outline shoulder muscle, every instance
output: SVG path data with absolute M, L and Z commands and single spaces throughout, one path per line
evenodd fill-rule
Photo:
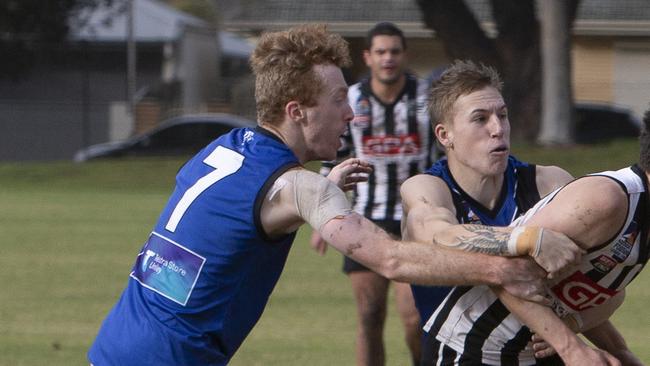
M 536 165 L 536 182 L 540 196 L 544 196 L 559 188 L 573 180 L 573 176 L 562 168 L 555 166 L 542 166 Z
M 618 183 L 609 178 L 600 176 L 590 176 L 576 180 L 565 186 L 549 204 L 537 213 L 527 224 L 545 227 L 563 233 L 585 248 L 590 248 L 602 244 L 618 232 L 624 223 L 627 213 L 628 200 L 625 193 Z

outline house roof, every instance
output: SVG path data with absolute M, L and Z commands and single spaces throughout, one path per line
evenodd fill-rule
M 220 45 L 224 55 L 237 58 L 248 58 L 252 53 L 254 49 L 254 45 L 251 43 L 241 38 L 237 35 L 231 32 L 223 31 L 219 31 L 219 39 Z
M 134 26 L 134 37 L 137 42 L 166 42 L 175 40 L 179 38 L 185 27 L 189 27 L 211 29 L 212 27 L 205 21 L 175 9 L 161 2 L 153 0 L 133 0 Z M 113 2 L 108 6 L 103 4 L 92 11 L 85 12 L 70 21 L 71 28 L 70 38 L 74 40 L 83 40 L 99 42 L 122 42 L 126 41 L 127 23 L 127 0 L 118 0 Z
M 207 32 L 216 34 L 215 28 L 207 22 L 203 20 L 178 10 L 159 1 L 153 0 L 134 0 L 134 38 L 136 42 L 172 42 L 179 39 L 185 28 L 203 29 Z M 94 42 L 125 42 L 127 29 L 127 0 L 114 0 L 110 6 L 102 5 L 90 12 L 83 13 L 70 21 L 71 28 L 70 39 L 77 41 L 82 40 Z M 219 35 L 219 43 L 224 55 L 233 57 L 246 58 L 252 53 L 253 47 L 250 42 L 243 39 L 234 33 L 222 31 Z
M 239 3 L 235 11 L 230 10 L 224 24 L 227 29 L 258 32 L 267 29 L 276 29 L 307 22 L 327 22 L 331 30 L 349 36 L 361 36 L 375 23 L 381 21 L 392 21 L 398 25 L 410 36 L 429 36 L 433 32 L 424 27 L 419 7 L 414 0 L 397 1 L 393 0 L 329 0 L 325 2 L 321 0 L 247 0 Z M 575 34 L 632 35 L 650 35 L 650 0 L 581 0 L 574 29 Z M 491 13 L 491 7 L 488 0 L 465 0 L 468 5 L 487 30 L 494 29 Z M 221 0 L 223 4 L 229 0 Z

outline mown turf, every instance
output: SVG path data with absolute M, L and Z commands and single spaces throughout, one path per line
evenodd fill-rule
M 4 287 L 0 295 L 0 365 L 86 365 L 85 354 L 104 316 L 116 300 L 125 284 L 135 256 L 153 225 L 173 186 L 175 172 L 184 163 L 182 159 L 138 159 L 74 164 L 66 162 L 46 163 L 0 163 L 0 282 Z M 301 230 L 281 279 L 261 320 L 233 360 L 231 365 L 350 365 L 354 363 L 354 338 L 356 317 L 348 281 L 340 271 L 340 254 L 330 251 L 322 258 L 312 252 L 307 243 L 308 230 Z M 515 154 L 521 159 L 562 166 L 574 174 L 621 167 L 636 159 L 636 141 L 620 141 L 608 145 L 554 149 L 515 147 Z M 626 302 L 613 319 L 625 335 L 630 346 L 646 363 L 650 363 L 650 319 L 647 305 L 650 301 L 650 273 L 646 270 L 629 288 Z M 408 354 L 402 340 L 402 332 L 391 302 L 386 332 L 387 365 L 408 365 Z

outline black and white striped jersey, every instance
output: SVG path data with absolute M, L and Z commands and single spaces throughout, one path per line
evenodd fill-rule
M 454 178 L 449 168 L 448 160 L 444 158 L 440 159 L 430 168 L 425 172 L 443 180 L 448 187 L 456 213 L 456 218 L 460 224 L 473 224 L 493 226 L 508 226 L 518 217 L 533 207 L 541 199 L 536 180 L 536 165 L 523 162 L 518 160 L 513 156 L 509 156 L 507 166 L 503 175 L 503 186 L 494 207 L 490 209 L 478 202 L 463 190 Z M 435 310 L 442 302 L 452 287 L 411 285 L 412 291 L 416 306 L 422 319 L 427 320 Z
M 342 146 L 337 155 L 337 162 L 353 156 L 370 162 L 373 166 L 368 182 L 358 183 L 352 203 L 355 211 L 373 220 L 401 220 L 402 211 L 399 187 L 408 178 L 423 171 L 430 166 L 435 158 L 435 151 L 434 137 L 426 110 L 428 97 L 428 85 L 424 80 L 420 80 L 408 73 L 404 88 L 394 103 L 385 104 L 371 92 L 369 78 L 351 86 L 348 93 L 348 100 L 354 111 L 354 119 L 349 123 L 347 131 L 343 136 Z M 321 174 L 327 174 L 335 162 L 324 162 Z
M 627 193 L 629 207 L 625 223 L 613 239 L 600 246 L 591 249 L 585 256 L 575 272 L 549 284 L 548 297 L 552 300 L 554 309 L 560 317 L 595 307 L 615 295 L 637 276 L 647 262 L 649 250 L 647 228 L 650 218 L 647 212 L 648 186 L 644 172 L 638 166 L 595 174 L 613 178 Z M 533 365 L 535 361 L 532 349 L 528 345 L 531 334 L 528 328 L 519 322 L 505 307 L 487 286 L 455 287 L 426 323 L 424 329 L 431 334 L 437 334 L 436 339 L 456 351 L 456 364 L 466 361 L 495 365 L 508 364 Z M 544 198 L 524 215 L 514 222 L 515 226 L 523 225 L 556 196 L 560 188 Z

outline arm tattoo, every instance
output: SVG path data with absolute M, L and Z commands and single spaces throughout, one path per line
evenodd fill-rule
M 493 228 L 488 226 L 474 225 L 464 225 L 463 227 L 468 233 L 467 235 L 457 236 L 452 242 L 447 244 L 448 246 L 459 249 L 471 252 L 475 252 L 493 255 L 507 255 L 508 251 L 508 245 L 509 233 L 501 232 L 497 231 Z M 433 242 L 437 242 L 435 237 Z

